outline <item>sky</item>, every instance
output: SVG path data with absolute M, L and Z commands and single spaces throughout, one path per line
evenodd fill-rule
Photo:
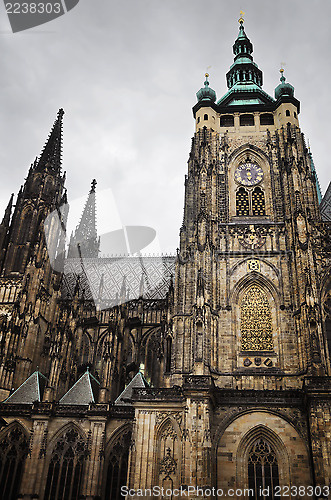
M 203 84 L 206 69 L 210 74 L 210 86 L 216 91 L 218 99 L 227 92 L 225 75 L 233 61 L 232 45 L 238 34 L 240 10 L 245 12 L 245 30 L 254 47 L 253 58 L 265 75 L 263 89 L 272 96 L 279 81 L 279 68 L 284 64 L 286 80 L 295 87 L 295 97 L 301 101 L 300 126 L 309 141 L 323 194 L 330 180 L 329 151 L 330 132 L 330 27 L 325 0 L 277 0 L 208 0 L 80 0 L 76 7 L 58 19 L 33 29 L 12 33 L 3 2 L 0 6 L 0 141 L 0 219 L 12 192 L 17 193 L 34 158 L 39 155 L 60 107 L 64 107 L 63 168 L 66 172 L 69 202 L 87 197 L 92 178 L 98 179 L 97 192 L 111 193 L 113 209 L 98 208 L 98 224 L 100 229 L 116 220 L 116 224 L 150 226 L 156 230 L 161 252 L 174 254 L 179 242 L 178 236 L 183 214 L 184 180 L 194 127 L 192 108 L 196 102 L 196 93 Z

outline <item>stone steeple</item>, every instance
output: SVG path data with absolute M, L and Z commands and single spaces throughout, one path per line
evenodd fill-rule
M 62 155 L 62 130 L 64 110 L 61 108 L 58 112 L 55 122 L 44 147 L 38 161 L 35 164 L 35 168 L 38 170 L 42 170 L 46 167 L 53 169 L 54 171 L 58 171 L 61 169 Z
M 100 243 L 97 235 L 96 222 L 96 207 L 95 190 L 97 182 L 94 178 L 91 183 L 91 188 L 79 223 L 76 228 L 75 232 L 71 237 L 69 246 L 68 257 L 73 258 L 85 257 L 86 258 L 97 258 L 98 256 Z

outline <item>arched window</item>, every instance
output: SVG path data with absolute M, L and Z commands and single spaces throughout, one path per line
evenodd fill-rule
M 15 426 L 9 431 L 0 443 L 0 500 L 16 500 L 18 495 L 22 477 L 22 473 L 24 462 L 28 453 L 28 442 L 26 436 L 23 431 L 19 426 Z
M 75 428 L 69 428 L 61 437 L 54 448 L 49 466 L 46 484 L 44 500 L 79 500 L 84 461 L 87 453 L 86 443 Z
M 272 325 L 271 311 L 269 303 L 265 293 L 258 285 L 252 285 L 245 291 L 241 304 L 241 342 L 243 351 L 258 351 L 273 350 Z
M 208 120 L 208 114 L 204 114 L 204 120 Z
M 253 191 L 252 196 L 252 215 L 255 216 L 261 216 L 265 215 L 265 199 L 263 191 L 260 187 L 256 187 Z
M 22 246 L 20 246 L 16 248 L 16 250 L 13 265 L 13 271 L 16 272 L 20 272 L 22 268 L 23 261 L 24 255 L 24 247 Z
M 249 214 L 249 201 L 248 192 L 242 187 L 237 191 L 236 196 L 236 215 L 239 216 L 248 216 Z
M 88 364 L 90 360 L 90 340 L 87 334 L 85 332 L 82 337 L 82 340 L 80 348 L 81 364 L 84 365 L 84 366 Z
M 128 461 L 129 449 L 131 438 L 131 431 L 126 431 L 118 440 L 112 449 L 110 455 L 109 455 L 107 471 L 104 500 L 119 500 L 122 498 L 121 493 L 121 486 L 125 486 L 127 482 Z
M 288 110 L 286 110 L 286 116 L 290 116 L 290 111 Z
M 24 244 L 28 241 L 30 241 L 30 231 L 32 219 L 32 212 L 30 211 L 25 214 L 25 215 L 20 228 L 20 233 L 18 237 L 18 243 Z
M 279 485 L 279 475 L 277 457 L 271 445 L 260 437 L 253 445 L 250 450 L 248 460 L 248 487 L 254 491 L 254 496 L 249 497 L 255 500 L 262 499 L 274 499 L 275 487 Z M 261 494 L 263 490 L 265 490 L 265 495 Z

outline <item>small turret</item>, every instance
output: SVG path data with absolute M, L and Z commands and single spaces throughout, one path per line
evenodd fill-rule
M 287 83 L 286 84 L 286 79 L 284 75 L 284 69 L 280 69 L 281 76 L 280 79 L 281 83 L 275 88 L 275 99 L 277 99 L 278 100 L 280 96 L 284 95 L 294 97 L 294 88 L 291 84 Z
M 294 96 L 294 88 L 290 83 L 286 83 L 286 79 L 284 75 L 284 70 L 282 67 L 280 70 L 281 77 L 280 78 L 281 83 L 275 88 L 275 94 L 276 104 L 277 110 L 275 123 L 277 128 L 285 127 L 288 123 L 291 125 L 299 126 L 298 115 L 300 111 L 300 103 Z
M 216 100 L 216 93 L 213 89 L 209 87 L 209 82 L 208 80 L 209 74 L 207 73 L 206 72 L 205 77 L 204 87 L 201 88 L 196 94 L 198 101 L 206 100 L 210 100 L 213 102 L 217 101 Z

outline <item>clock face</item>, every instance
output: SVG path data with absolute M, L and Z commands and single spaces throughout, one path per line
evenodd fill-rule
M 240 165 L 236 170 L 234 176 L 236 181 L 240 184 L 247 186 L 252 186 L 257 184 L 261 182 L 263 178 L 263 172 L 262 168 L 254 163 L 247 162 Z

